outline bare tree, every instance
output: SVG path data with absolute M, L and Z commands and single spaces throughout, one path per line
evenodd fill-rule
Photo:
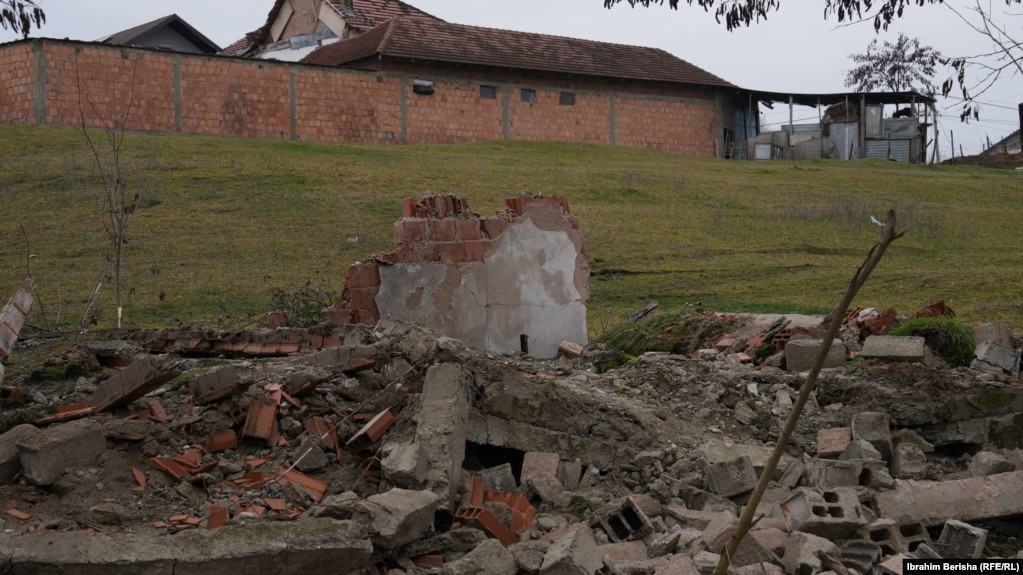
M 79 123 L 75 127 L 84 137 L 93 157 L 95 166 L 99 174 L 103 192 L 104 208 L 104 227 L 108 237 L 111 250 L 104 258 L 113 266 L 117 315 L 117 328 L 121 327 L 123 313 L 122 294 L 125 247 L 128 242 L 128 230 L 132 217 L 136 212 L 147 182 L 146 178 L 138 174 L 129 174 L 125 168 L 123 150 L 126 129 L 135 99 L 134 91 L 138 61 L 136 58 L 131 67 L 127 110 L 111 119 L 104 116 L 88 92 L 88 88 L 79 78 L 76 64 L 76 78 L 79 90 Z M 91 111 L 91 117 L 99 122 L 102 135 L 100 139 L 95 138 L 90 128 L 90 116 L 86 112 L 87 103 Z M 99 284 L 88 302 L 91 308 L 99 289 Z M 87 315 L 83 314 L 83 324 Z
M 892 91 L 914 90 L 931 96 L 938 92 L 932 81 L 936 67 L 942 60 L 940 53 L 929 46 L 921 46 L 919 40 L 915 38 L 911 39 L 901 32 L 895 43 L 884 41 L 880 47 L 876 38 L 869 44 L 866 53 L 849 55 L 857 66 L 847 72 L 844 84 L 862 92 L 884 89 Z
M 15 33 L 21 33 L 23 38 L 27 38 L 32 27 L 39 29 L 45 21 L 45 13 L 38 4 L 38 0 L 0 0 L 0 26 L 4 29 L 10 29 Z

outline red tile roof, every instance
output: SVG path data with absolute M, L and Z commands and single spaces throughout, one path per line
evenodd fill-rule
M 339 13 L 350 27 L 361 30 L 369 29 L 385 22 L 391 18 L 400 16 L 407 17 L 420 17 L 432 19 L 437 19 L 429 14 L 398 0 L 326 0 L 326 3 Z M 266 43 L 270 33 L 270 29 L 277 17 L 285 0 L 276 0 L 269 12 L 265 24 L 259 29 L 248 35 L 254 43 L 261 46 Z
M 482 66 L 609 78 L 730 87 L 734 85 L 661 49 L 615 44 L 547 35 L 453 24 L 436 20 L 398 17 L 354 39 L 329 45 L 316 50 L 303 59 L 303 63 L 340 66 L 372 57 Z

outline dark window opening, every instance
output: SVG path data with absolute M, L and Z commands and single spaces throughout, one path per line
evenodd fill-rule
M 521 97 L 521 101 L 535 104 L 536 100 L 536 94 L 535 90 L 529 89 L 521 89 L 520 92 Z
M 434 94 L 435 90 L 432 81 L 423 80 L 417 79 L 413 79 L 413 93 L 421 95 L 430 95 Z
M 561 92 L 559 99 L 559 104 L 566 106 L 575 106 L 575 93 L 569 92 Z
M 480 85 L 480 99 L 496 99 L 497 92 L 496 87 L 492 86 L 486 86 Z

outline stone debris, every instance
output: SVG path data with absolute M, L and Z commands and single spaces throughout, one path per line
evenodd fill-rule
M 272 333 L 223 334 L 180 330 L 140 335 L 121 355 L 124 364 L 80 380 L 58 400 L 25 390 L 15 404 L 23 422 L 0 435 L 0 490 L 6 503 L 0 558 L 14 570 L 50 565 L 34 573 L 155 571 L 174 560 L 175 572 L 209 572 L 213 565 L 263 572 L 574 574 L 691 574 L 712 572 L 757 482 L 803 376 L 796 370 L 729 357 L 774 340 L 792 352 L 813 341 L 814 326 L 780 321 L 715 339 L 713 353 L 649 353 L 610 369 L 601 368 L 613 354 L 598 343 L 571 349 L 572 361 L 476 351 L 419 325 L 384 318 L 373 329 L 351 324 L 307 331 L 278 326 Z M 1023 390 L 1013 375 L 972 368 L 938 371 L 923 354 L 912 360 L 858 359 L 861 375 L 826 369 L 758 509 L 755 524 L 732 558 L 734 572 L 812 575 L 842 567 L 860 572 L 901 572 L 901 557 L 982 557 L 1015 552 L 1004 525 L 1019 527 L 1023 478 L 1019 421 L 1023 421 Z M 886 337 L 883 316 L 859 311 L 844 322 L 842 348 L 854 349 L 865 338 Z

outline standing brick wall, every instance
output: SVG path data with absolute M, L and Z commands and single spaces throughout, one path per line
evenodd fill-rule
M 23 43 L 8 46 L 0 51 L 0 122 L 7 124 L 14 123 L 35 123 L 31 108 L 34 71 L 31 45 Z
M 557 87 L 555 77 L 524 77 L 496 74 L 493 79 L 424 76 L 434 82 L 435 93 L 428 96 L 413 93 L 413 73 L 393 70 L 353 70 L 277 62 L 194 55 L 59 40 L 39 39 L 0 45 L 0 122 L 11 123 L 79 124 L 82 109 L 91 127 L 128 113 L 127 129 L 211 135 L 377 144 L 396 143 L 453 143 L 500 139 L 569 141 L 651 147 L 679 154 L 715 156 L 722 134 L 719 106 L 732 110 L 732 104 L 717 102 L 713 89 L 678 87 L 673 97 L 664 86 L 627 86 L 608 81 L 586 83 L 574 80 Z M 496 99 L 480 98 L 480 84 L 496 87 Z M 576 101 L 571 106 L 559 103 L 562 92 L 573 92 Z M 535 102 L 522 101 L 522 88 L 535 91 Z
M 417 95 L 412 92 L 412 84 L 410 79 L 401 86 L 407 92 L 406 102 L 408 133 L 407 142 L 424 143 L 453 143 L 503 139 L 503 95 L 499 93 L 495 99 L 480 99 L 479 84 L 459 82 L 435 82 L 433 95 Z M 472 113 L 465 112 L 472 109 Z

